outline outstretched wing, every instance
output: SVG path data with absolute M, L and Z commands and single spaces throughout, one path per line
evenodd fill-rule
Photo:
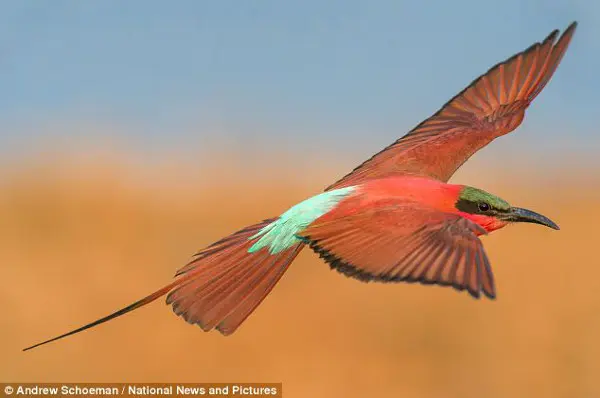
M 482 291 L 488 298 L 495 298 L 494 277 L 487 257 L 478 235 L 487 233 L 484 229 L 469 220 L 454 214 L 445 213 L 410 202 L 391 202 L 389 198 L 351 213 L 330 213 L 317 220 L 300 235 L 331 267 L 348 276 L 364 281 L 395 282 L 415 282 L 453 287 L 458 290 L 467 290 L 474 298 L 479 298 Z
M 487 72 L 473 81 L 469 86 L 448 102 L 434 115 L 420 124 L 410 132 L 356 168 L 349 174 L 326 189 L 327 190 L 360 183 L 370 179 L 387 177 L 393 175 L 415 175 L 433 178 L 446 182 L 469 157 L 497 137 L 509 133 L 520 125 L 524 117 L 526 109 L 549 81 L 560 62 L 577 27 L 574 21 L 557 41 L 558 30 L 553 31 L 543 42 L 534 44 L 529 48 L 494 66 Z

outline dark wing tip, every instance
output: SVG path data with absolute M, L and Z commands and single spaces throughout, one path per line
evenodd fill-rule
M 568 35 L 572 35 L 577 27 L 578 23 L 577 21 L 573 21 L 565 30 L 562 34 L 561 37 L 562 38 Z M 544 44 L 550 41 L 552 42 L 556 42 L 556 39 L 560 32 L 560 30 L 558 29 L 554 29 L 546 38 L 542 43 L 543 44 Z
M 562 34 L 558 41 L 560 41 L 564 38 L 573 36 L 574 33 L 578 25 L 578 23 L 577 21 L 573 21 L 565 30 Z
M 478 300 L 479 300 L 481 296 L 479 290 L 475 290 L 469 287 L 467 287 L 467 290 L 470 296 L 475 299 Z
M 553 42 L 557 39 L 556 38 L 560 32 L 559 29 L 554 29 L 546 38 L 543 42 L 544 44 L 550 41 Z

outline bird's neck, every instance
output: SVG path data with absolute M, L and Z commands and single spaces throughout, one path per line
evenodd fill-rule
M 472 221 L 477 224 L 483 228 L 489 233 L 496 230 L 502 228 L 508 224 L 508 222 L 499 219 L 495 217 L 477 214 L 473 214 L 462 212 L 458 212 L 459 215 Z

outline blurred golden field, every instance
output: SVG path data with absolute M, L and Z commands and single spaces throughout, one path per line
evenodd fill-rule
M 198 249 L 247 224 L 279 213 L 294 203 L 317 192 L 349 170 L 335 165 L 303 163 L 301 176 L 295 164 L 279 160 L 276 170 L 234 162 L 231 154 L 201 165 L 167 166 L 142 173 L 131 172 L 123 157 L 86 159 L 44 159 L 18 164 L 3 171 L 0 186 L 0 300 L 4 313 L 0 320 L 0 382 L 283 382 L 284 397 L 598 397 L 600 368 L 600 264 L 596 251 L 600 218 L 600 183 L 583 176 L 573 181 L 569 176 L 583 173 L 574 169 L 554 176 L 495 171 L 470 166 L 454 181 L 484 188 L 519 206 L 530 208 L 555 220 L 563 230 L 556 231 L 533 225 L 510 226 L 483 239 L 495 272 L 499 299 L 477 301 L 448 288 L 400 285 L 363 284 L 332 271 L 311 252 L 305 250 L 264 303 L 233 336 L 225 338 L 216 332 L 206 333 L 176 317 L 163 300 L 87 332 L 23 354 L 20 349 L 103 316 L 168 283 L 176 270 Z

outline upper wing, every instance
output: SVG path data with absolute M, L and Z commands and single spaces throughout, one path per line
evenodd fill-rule
M 326 189 L 327 190 L 360 183 L 369 179 L 387 177 L 391 175 L 415 175 L 433 178 L 446 182 L 471 155 L 497 137 L 511 132 L 521 124 L 526 109 L 549 81 L 565 53 L 576 27 L 575 21 L 567 29 L 555 44 L 558 30 L 553 31 L 543 42 L 534 44 L 527 49 L 496 65 L 474 81 L 465 89 L 449 101 L 435 114 L 420 124 L 410 132 L 356 168 L 349 174 Z
M 410 202 L 394 202 L 384 199 L 372 206 L 360 208 L 351 213 L 330 213 L 317 220 L 302 232 L 301 236 L 330 266 L 347 275 L 365 281 L 398 282 L 402 281 L 451 286 L 459 290 L 466 290 L 477 299 L 482 291 L 488 298 L 495 298 L 494 278 L 488 259 L 478 235 L 485 234 L 485 230 L 469 220 L 454 214 L 445 213 Z

